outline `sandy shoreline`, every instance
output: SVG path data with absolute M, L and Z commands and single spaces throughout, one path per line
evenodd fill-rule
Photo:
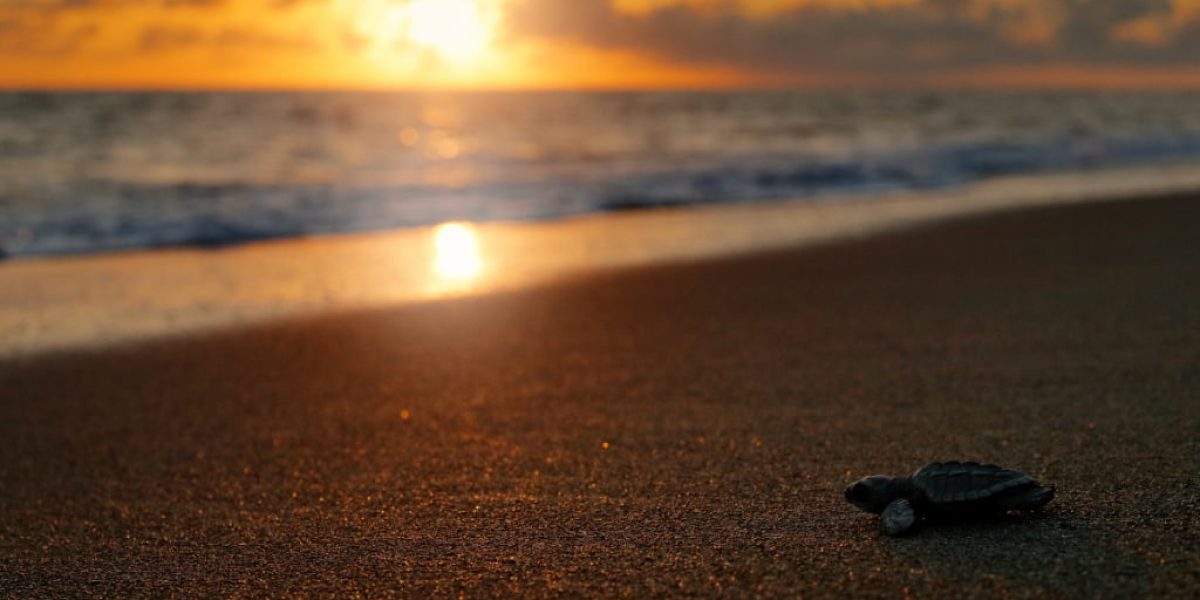
M 1144 195 L 1159 195 L 1200 190 L 1200 165 L 1180 165 L 996 179 L 964 188 L 822 202 L 804 201 L 703 206 L 677 210 L 653 210 L 600 215 L 547 223 L 494 223 L 471 226 L 467 244 L 443 248 L 435 228 L 271 242 L 218 250 L 177 249 L 49 259 L 19 260 L 0 263 L 0 358 L 57 350 L 92 347 L 337 311 L 385 307 L 447 297 L 517 290 L 583 274 L 808 246 L 967 216 L 1037 206 L 1108 201 Z M 477 269 L 465 271 L 455 261 L 473 261 Z
M 1200 243 L 1200 199 L 1177 197 L 1015 211 L 801 250 L 604 273 L 523 291 L 311 318 L 0 364 L 0 596 L 324 595 L 479 596 L 623 595 L 842 596 L 1192 597 L 1200 588 L 1200 445 Z M 1026 470 L 1060 490 L 1051 510 L 1037 519 L 928 530 L 908 540 L 879 539 L 872 519 L 843 503 L 844 484 L 869 472 L 897 473 L 944 458 L 976 458 Z

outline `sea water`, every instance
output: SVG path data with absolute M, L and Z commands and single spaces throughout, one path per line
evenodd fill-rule
M 225 245 L 260 239 L 419 226 L 451 221 L 544 220 L 597 212 L 653 207 L 806 198 L 829 201 L 909 190 L 946 189 L 1004 175 L 1030 175 L 1182 162 L 1200 158 L 1200 93 L 971 91 L 769 92 L 349 93 L 70 93 L 0 92 L 0 257 L 47 255 L 175 245 Z

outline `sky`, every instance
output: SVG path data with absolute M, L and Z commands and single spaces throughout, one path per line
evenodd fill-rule
M 0 88 L 33 88 L 669 88 L 903 86 L 1200 88 L 1200 0 L 0 0 Z

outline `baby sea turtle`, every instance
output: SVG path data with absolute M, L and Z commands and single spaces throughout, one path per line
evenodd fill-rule
M 891 536 L 901 535 L 911 530 L 919 519 L 961 519 L 993 515 L 1016 510 L 1032 510 L 1042 507 L 1053 498 L 1055 488 L 1043 486 L 1026 474 L 994 465 L 971 462 L 942 462 L 928 464 L 909 477 L 897 478 L 876 475 L 864 478 L 845 489 L 845 498 L 863 511 L 880 514 L 881 532 Z

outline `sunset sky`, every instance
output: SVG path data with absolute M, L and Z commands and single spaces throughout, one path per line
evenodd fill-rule
M 0 0 L 0 87 L 13 88 L 413 88 L 436 87 L 503 88 L 679 88 L 761 86 L 920 85 L 1200 87 L 1200 0 Z

